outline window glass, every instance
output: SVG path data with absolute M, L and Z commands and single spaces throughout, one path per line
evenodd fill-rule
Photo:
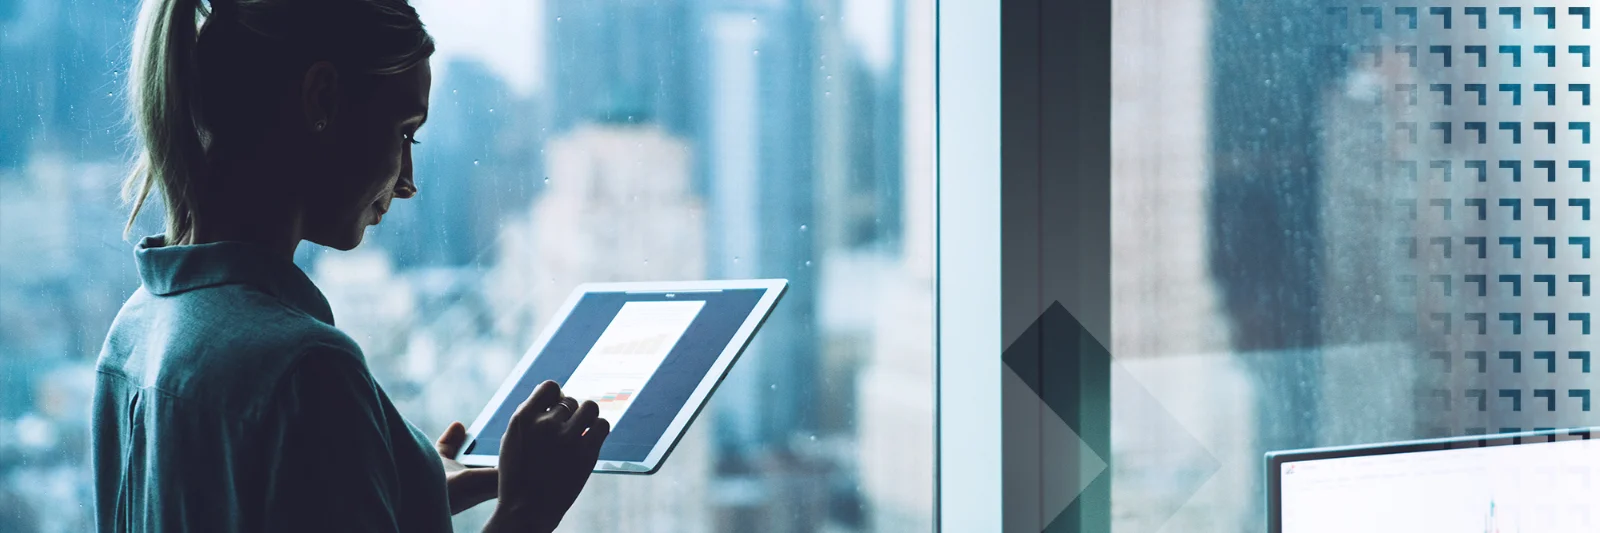
M 1600 113 L 1584 95 L 1595 76 L 1587 51 L 1594 38 L 1588 9 L 1555 2 L 1504 8 L 1449 2 L 1431 4 L 1232 0 L 1115 0 L 1113 38 L 1113 351 L 1123 372 L 1114 384 L 1114 513 L 1118 530 L 1262 531 L 1264 451 L 1592 425 L 1600 420 L 1584 401 L 1597 382 L 1590 371 L 1592 239 L 1589 125 Z
M 777 277 L 790 279 L 790 291 L 657 476 L 595 476 L 564 524 L 573 531 L 927 531 L 933 527 L 933 2 L 929 0 L 600 0 L 414 0 L 437 43 L 430 118 L 414 154 L 420 196 L 398 205 L 355 251 L 340 253 L 304 244 L 295 258 L 329 298 L 339 325 L 362 345 L 373 373 L 407 417 L 432 436 L 454 421 L 470 422 L 570 290 L 580 282 Z M 0 1 L 0 436 L 0 531 L 82 531 L 92 528 L 87 425 L 95 355 L 120 304 L 137 287 L 130 242 L 120 235 L 126 209 L 115 196 L 129 159 L 123 92 L 135 0 Z M 456 518 L 459 530 L 475 530 L 493 508 L 488 504 Z M 160 221 L 154 215 L 136 225 L 135 235 L 157 233 Z

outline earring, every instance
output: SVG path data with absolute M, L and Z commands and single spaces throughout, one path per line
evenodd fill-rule
M 314 125 L 314 129 L 319 132 L 323 131 L 326 126 L 326 120 L 318 120 Z

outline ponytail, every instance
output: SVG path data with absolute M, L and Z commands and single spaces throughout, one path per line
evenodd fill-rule
M 154 188 L 160 187 L 166 204 L 166 238 L 169 243 L 180 244 L 193 239 L 196 201 L 208 170 L 197 113 L 199 96 L 195 52 L 198 30 L 198 17 L 206 13 L 198 0 L 144 0 L 139 14 L 129 75 L 131 104 L 136 134 L 143 144 L 137 163 L 123 186 L 123 197 L 134 205 L 123 232 L 128 233 Z
M 374 76 L 399 73 L 429 58 L 435 46 L 408 0 L 209 0 L 209 8 L 197 0 L 143 0 L 136 27 L 129 76 L 129 98 L 136 139 L 143 141 L 137 163 L 123 185 L 123 197 L 133 208 L 123 232 L 127 235 L 152 193 L 159 189 L 166 206 L 166 241 L 171 244 L 191 243 L 202 200 L 228 164 L 228 154 L 246 151 L 275 117 L 266 102 L 278 97 L 270 92 L 276 83 L 303 75 L 307 66 L 318 60 L 328 60 L 351 73 Z

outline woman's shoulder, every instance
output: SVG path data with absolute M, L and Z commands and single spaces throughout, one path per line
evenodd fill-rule
M 182 295 L 198 297 L 186 302 L 171 298 L 148 298 L 136 294 L 117 317 L 100 358 L 100 372 L 124 375 L 128 382 L 146 385 L 166 396 L 213 406 L 234 414 L 253 414 L 269 403 L 300 365 L 337 363 L 365 369 L 364 357 L 358 343 L 337 328 L 253 291 L 219 287 Z

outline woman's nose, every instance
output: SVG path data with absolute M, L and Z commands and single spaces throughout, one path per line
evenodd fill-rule
M 395 188 L 394 193 L 395 197 L 401 199 L 409 199 L 415 196 L 418 192 L 418 190 L 414 184 L 414 183 L 409 180 L 405 180 L 398 183 Z
M 394 194 L 396 198 L 407 199 L 414 197 L 418 193 L 418 189 L 414 181 L 410 167 L 408 166 L 403 170 L 394 188 Z

